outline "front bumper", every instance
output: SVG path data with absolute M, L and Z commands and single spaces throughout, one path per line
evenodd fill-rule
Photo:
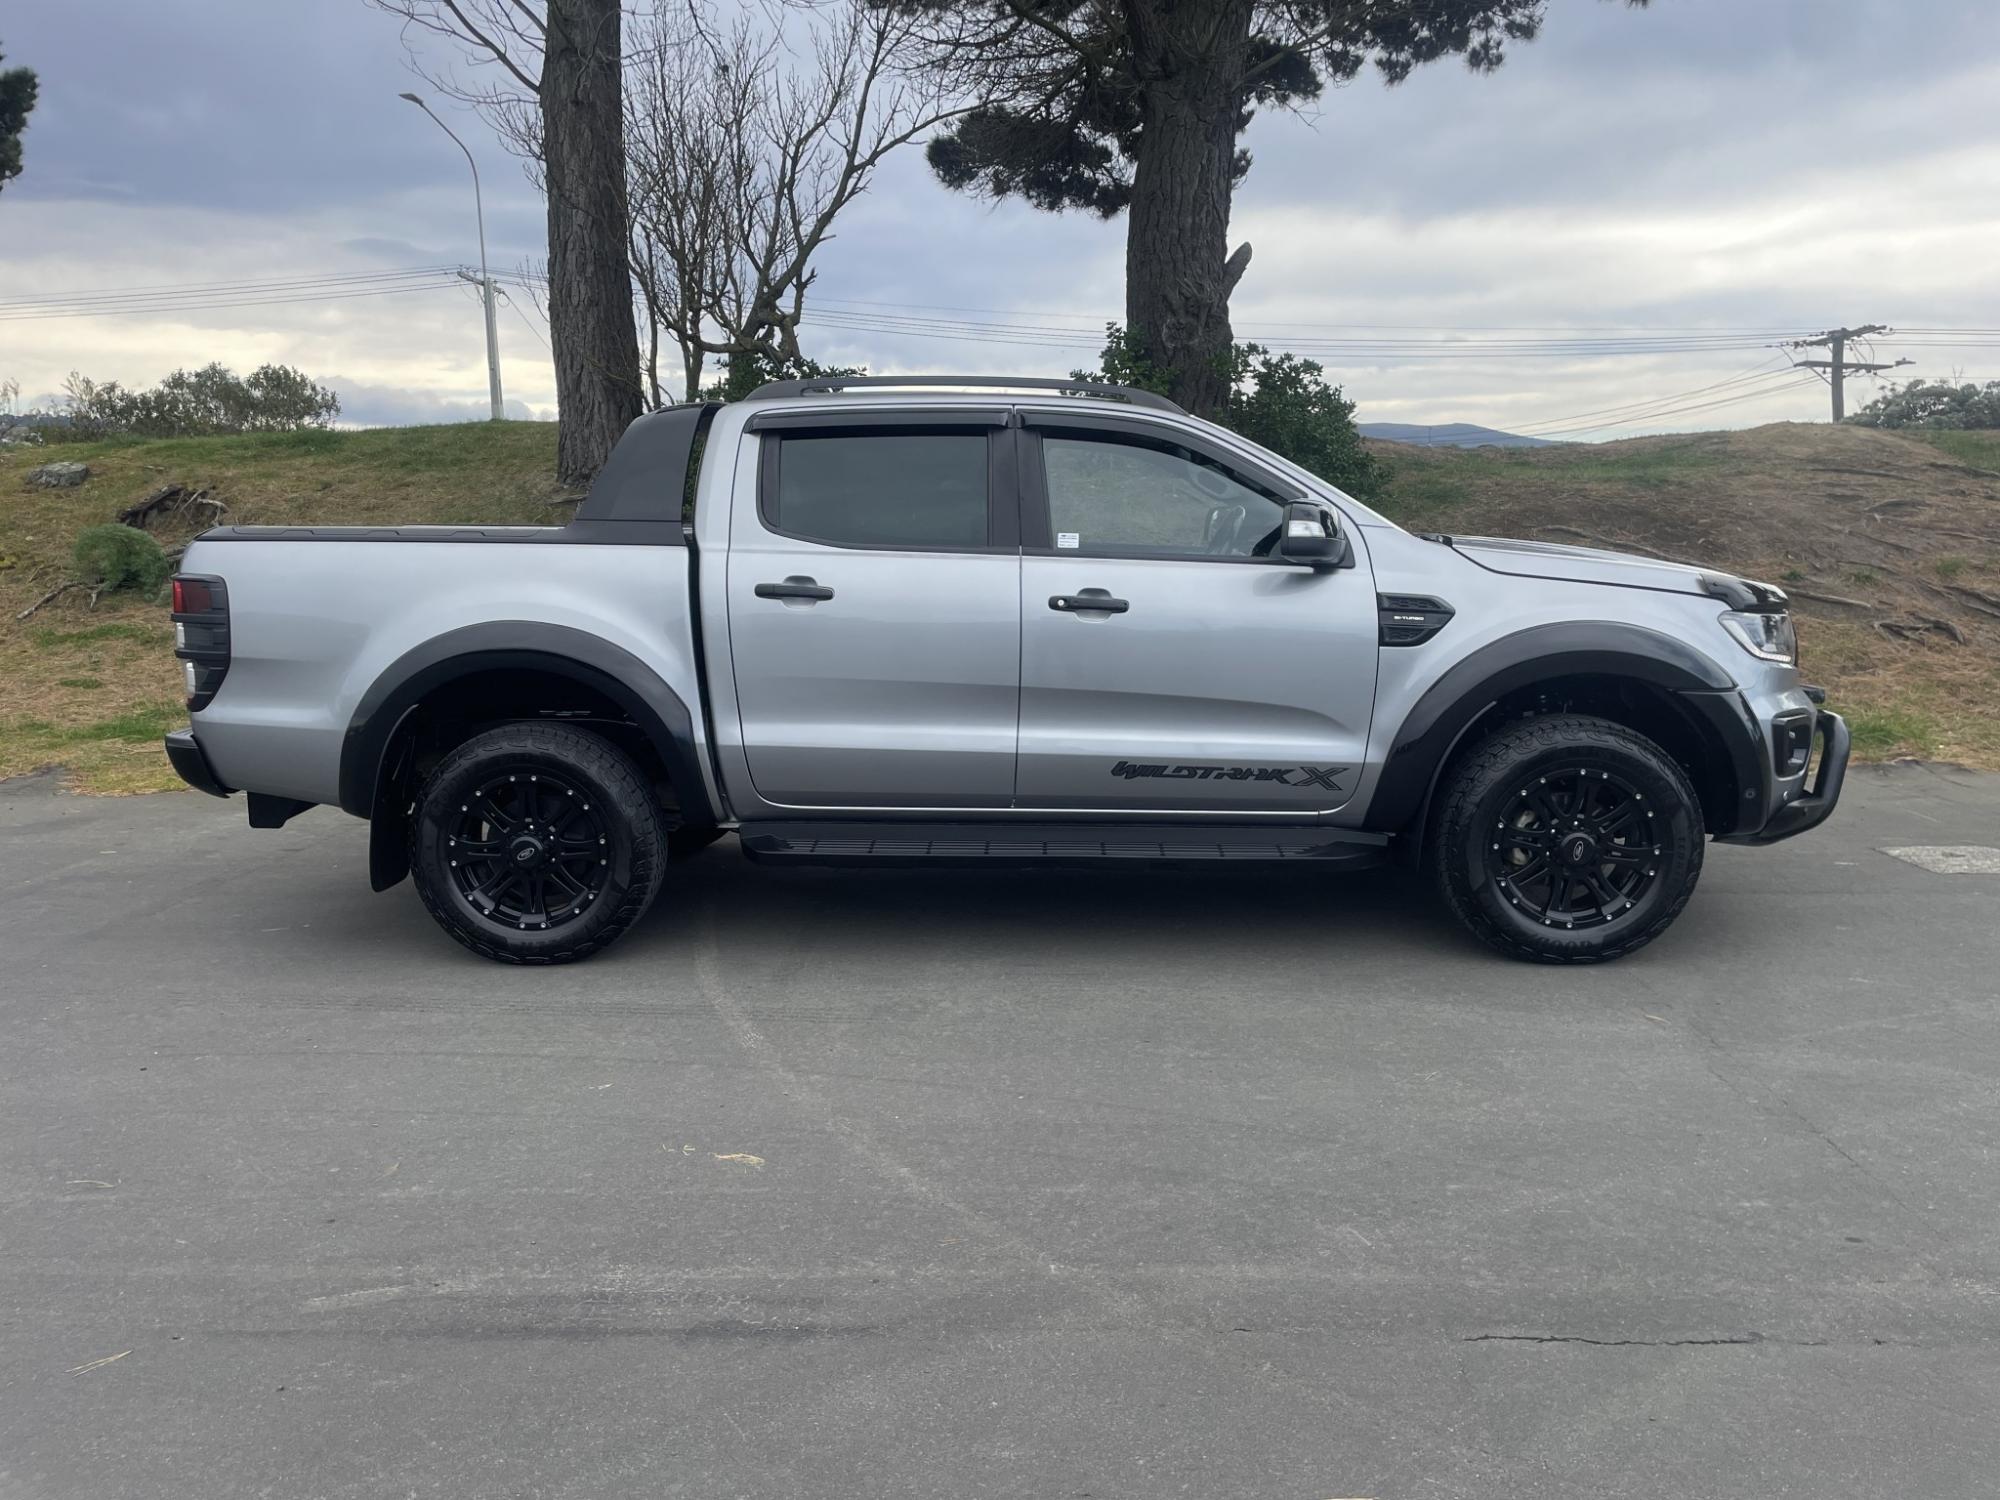
M 1821 824 L 1831 815 L 1839 799 L 1851 750 L 1851 732 L 1840 715 L 1822 708 L 1817 711 L 1813 729 L 1818 756 L 1816 773 L 1810 786 L 1802 786 L 1798 794 L 1772 808 L 1760 826 L 1719 836 L 1717 842 L 1756 846 L 1774 843 L 1797 835 Z
M 165 750 L 172 766 L 185 782 L 196 789 L 217 797 L 228 798 L 233 790 L 223 784 L 210 765 L 191 728 L 169 732 L 165 737 Z

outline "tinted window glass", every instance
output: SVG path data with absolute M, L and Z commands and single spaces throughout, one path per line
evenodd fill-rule
M 1278 536 L 1283 504 L 1242 483 L 1217 466 L 1187 452 L 1095 439 L 1050 436 L 1044 438 L 1043 447 L 1051 523 L 1056 549 L 1245 557 L 1269 555 Z
M 985 547 L 987 540 L 987 439 L 984 434 L 866 434 L 783 438 L 773 512 L 766 519 L 778 530 L 809 539 L 857 547 Z

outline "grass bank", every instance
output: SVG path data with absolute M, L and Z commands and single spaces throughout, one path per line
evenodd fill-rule
M 165 603 L 124 594 L 103 595 L 93 608 L 80 592 L 66 595 L 22 623 L 16 614 L 72 575 L 71 546 L 83 528 L 115 520 L 119 511 L 165 483 L 205 488 L 228 507 L 227 521 L 244 524 L 534 523 L 566 516 L 553 476 L 554 425 L 505 422 L 345 432 L 312 432 L 163 440 L 121 440 L 0 450 L 0 649 L 9 665 L 0 678 L 0 778 L 60 764 L 80 789 L 103 793 L 144 792 L 179 787 L 159 748 L 161 734 L 185 720 Z M 43 489 L 27 485 L 30 469 L 56 460 L 86 463 L 91 475 L 80 488 Z M 153 533 L 171 550 L 208 522 L 206 516 L 164 522 Z
M 1855 725 L 1858 750 L 1876 759 L 1912 754 L 2000 770 L 2000 433 L 1905 434 L 1783 423 L 1759 429 L 1534 449 L 1437 449 L 1375 444 L 1394 469 L 1381 509 L 1413 529 L 1524 536 L 1687 559 L 1779 581 L 1795 595 L 1809 676 L 1828 685 Z M 23 624 L 14 615 L 69 575 L 73 539 L 167 482 L 207 488 L 239 523 L 532 523 L 566 516 L 553 475 L 552 424 L 480 423 L 384 430 L 103 443 L 0 451 L 0 642 L 11 670 L 0 677 L 0 778 L 59 764 L 84 791 L 139 792 L 178 786 L 158 749 L 160 734 L 184 719 L 164 604 L 127 596 L 67 595 Z M 86 462 L 92 475 L 81 488 L 45 491 L 27 486 L 26 471 L 54 458 Z M 181 546 L 203 520 L 165 522 L 163 545 Z
M 1779 583 L 1791 593 L 1799 618 L 1806 675 L 1826 685 L 1855 728 L 1857 751 L 1876 760 L 1908 755 L 2000 770 L 2000 432 L 1910 434 L 1814 424 L 1776 424 L 1760 428 L 1543 448 L 1454 450 L 1376 444 L 1394 471 L 1380 508 L 1414 530 L 1514 536 L 1636 552 L 1716 566 Z

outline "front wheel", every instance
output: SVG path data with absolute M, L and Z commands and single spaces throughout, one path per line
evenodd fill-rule
M 430 913 L 455 940 L 485 957 L 518 964 L 551 964 L 579 960 L 604 947 L 639 920 L 656 896 L 667 857 L 666 836 L 644 774 L 625 752 L 596 733 L 553 723 L 522 723 L 486 731 L 452 750 L 427 777 L 409 828 L 410 864 L 418 892 Z
M 1690 898 L 1702 866 L 1704 829 L 1699 801 L 1682 768 L 1653 742 L 1618 723 L 1578 714 L 1524 719 L 1491 735 L 1450 769 L 1440 788 L 1426 856 L 1446 905 L 1473 934 L 1508 956 L 1543 963 L 1588 963 L 1618 958 L 1646 944 L 1670 926 Z

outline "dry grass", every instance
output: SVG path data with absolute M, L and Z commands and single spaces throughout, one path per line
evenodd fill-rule
M 552 424 L 502 423 L 369 431 L 59 445 L 0 451 L 0 649 L 9 668 L 0 678 L 0 778 L 60 764 L 78 789 L 114 795 L 179 787 L 159 747 L 162 733 L 185 721 L 165 604 L 124 594 L 104 596 L 91 608 L 86 595 L 72 592 L 21 624 L 15 614 L 71 575 L 70 546 L 85 527 L 110 521 L 137 498 L 170 481 L 207 488 L 229 506 L 229 522 L 371 524 L 464 522 L 523 523 L 562 518 L 553 478 L 554 430 Z M 87 462 L 92 475 L 79 489 L 41 490 L 25 484 L 28 469 L 56 459 Z M 164 524 L 155 534 L 170 549 L 184 544 L 204 520 Z
M 1778 583 L 1792 594 L 1799 619 L 1805 670 L 1854 721 L 1858 750 L 1871 758 L 1914 755 L 2000 770 L 2000 435 L 1977 433 L 1914 436 L 1862 428 L 1778 423 L 1755 429 L 1534 449 L 1448 450 L 1375 444 L 1396 470 L 1383 510 L 1419 530 L 1508 535 L 1640 551 L 1722 567 Z
M 2000 770 L 2000 434 L 1945 434 L 1929 440 L 1864 429 L 1788 424 L 1756 429 L 1532 450 L 1448 450 L 1377 444 L 1396 470 L 1383 510 L 1418 529 L 1493 533 L 1650 550 L 1780 581 L 1798 600 L 1808 673 L 1829 686 L 1869 757 L 1911 754 Z M 0 676 L 0 778 L 61 764 L 79 789 L 110 794 L 178 786 L 159 749 L 160 734 L 184 720 L 164 604 L 119 594 L 89 603 L 74 592 L 21 625 L 13 615 L 68 575 L 73 538 L 165 482 L 207 487 L 230 506 L 229 521 L 352 524 L 543 521 L 564 516 L 553 480 L 553 426 L 505 423 L 371 431 L 108 443 L 0 452 L 0 647 L 10 668 Z M 93 476 L 78 490 L 42 491 L 25 486 L 26 470 L 56 457 L 88 462 Z M 184 543 L 194 523 L 168 524 L 159 537 L 169 548 Z

